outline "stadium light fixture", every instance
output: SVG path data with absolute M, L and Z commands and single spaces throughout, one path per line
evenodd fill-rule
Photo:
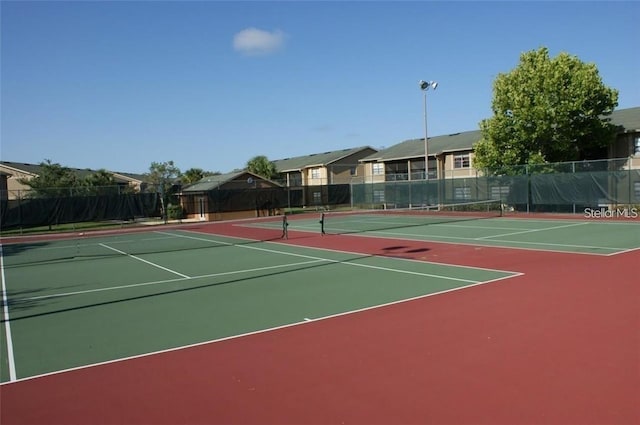
M 427 92 L 430 88 L 434 90 L 438 87 L 438 83 L 434 81 L 430 81 L 420 80 L 418 84 L 420 88 L 423 92 L 424 106 L 424 147 L 425 169 L 425 180 L 428 180 L 429 177 L 428 172 L 428 143 L 427 120 Z

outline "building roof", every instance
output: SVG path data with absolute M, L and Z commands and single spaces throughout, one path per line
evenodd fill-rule
M 119 177 L 132 181 L 138 182 L 142 182 L 145 180 L 145 176 L 142 174 L 129 173 L 121 172 L 110 171 L 115 177 Z
M 612 113 L 610 117 L 612 125 L 613 124 L 621 127 L 621 132 L 636 132 L 640 131 L 640 107 L 636 107 L 632 108 L 629 108 L 617 110 Z
M 23 163 L 6 161 L 0 161 L 0 165 L 16 171 L 34 176 L 38 176 L 42 171 L 42 166 L 38 164 Z M 114 179 L 115 183 L 126 183 L 132 180 L 142 181 L 143 176 L 134 174 L 124 173 L 118 173 L 107 171 L 112 174 Z M 99 171 L 100 170 L 85 169 L 65 167 L 74 172 L 78 178 L 84 178 Z
M 265 181 L 277 186 L 281 186 L 277 183 L 266 179 L 258 175 L 245 170 L 240 170 L 229 173 L 209 176 L 208 176 L 192 184 L 187 186 L 182 189 L 182 193 L 197 192 L 204 192 L 217 189 L 227 183 L 240 180 L 240 179 L 247 180 L 247 188 L 251 184 L 248 180 L 250 178 L 256 181 Z
M 430 156 L 438 155 L 446 152 L 450 152 L 470 150 L 474 144 L 481 139 L 481 132 L 476 130 L 442 136 L 428 137 L 428 152 Z M 419 157 L 423 157 L 425 149 L 424 142 L 424 138 L 419 139 L 410 139 L 397 144 L 361 159 L 362 162 L 399 160 Z
M 284 172 L 299 171 L 303 169 L 311 167 L 326 166 L 350 156 L 361 152 L 372 151 L 376 150 L 368 146 L 326 152 L 291 158 L 287 158 L 273 161 L 279 173 L 280 172 Z
M 432 137 L 428 137 L 428 150 L 429 156 L 439 155 L 443 153 L 454 152 L 469 151 L 473 149 L 473 145 L 481 139 L 482 135 L 480 130 L 473 130 L 464 132 Z M 360 160 L 362 162 L 385 161 L 400 160 L 420 157 L 424 157 L 424 138 L 406 140 L 390 147 L 368 156 Z M 640 107 L 631 108 L 616 110 L 610 115 L 611 123 L 620 127 L 620 132 L 627 132 L 640 131 Z
M 24 163 L 13 162 L 7 161 L 0 161 L 0 165 L 17 171 L 35 176 L 39 174 L 41 170 L 41 168 L 39 165 Z

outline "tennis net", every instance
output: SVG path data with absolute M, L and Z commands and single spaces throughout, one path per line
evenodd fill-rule
M 105 232 L 76 232 L 63 234 L 34 236 L 29 238 L 16 238 L 7 243 L 0 239 L 0 253 L 5 268 L 19 267 L 25 265 L 46 264 L 60 262 L 91 260 L 123 256 L 143 256 L 149 254 L 161 254 L 165 253 L 187 257 L 199 250 L 212 250 L 228 246 L 255 243 L 262 241 L 283 239 L 287 237 L 286 227 L 287 221 L 280 217 L 275 217 L 269 221 L 275 224 L 273 228 L 260 229 L 260 233 L 252 232 L 253 239 L 211 233 L 207 231 L 199 232 L 200 225 L 187 228 L 193 232 L 184 232 L 179 229 L 159 228 L 141 230 Z M 208 228 L 205 224 L 201 228 Z M 267 220 L 258 220 L 263 223 Z
M 342 212 L 329 212 L 322 215 L 320 222 L 322 234 L 335 234 L 358 233 L 416 226 L 434 225 L 453 222 L 493 218 L 502 216 L 502 205 L 500 199 L 462 203 L 404 208 L 361 210 L 354 210 Z

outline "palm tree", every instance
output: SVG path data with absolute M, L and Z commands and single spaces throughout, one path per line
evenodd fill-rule
M 119 192 L 117 184 L 112 173 L 111 173 L 105 169 L 101 169 L 85 177 L 82 184 L 87 188 L 87 193 L 100 194 L 104 194 L 113 193 L 118 194 Z
M 196 182 L 200 180 L 204 177 L 204 171 L 200 168 L 190 168 L 182 174 L 181 178 L 183 183 L 186 184 L 190 184 Z
M 274 163 L 268 160 L 267 156 L 255 156 L 247 162 L 247 170 L 266 179 L 271 179 L 277 176 L 278 172 L 276 167 Z

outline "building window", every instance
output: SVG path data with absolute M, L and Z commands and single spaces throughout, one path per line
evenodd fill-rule
M 319 192 L 313 192 L 313 201 L 314 205 L 321 205 L 322 203 L 322 199 L 321 192 L 317 191 Z
M 385 171 L 385 167 L 384 163 L 373 163 L 372 165 L 373 169 L 372 171 L 373 175 L 384 175 Z
M 640 137 L 636 137 L 635 139 L 634 152 L 635 155 L 640 155 Z
M 471 188 L 469 187 L 456 187 L 454 191 L 454 198 L 457 200 L 470 200 L 471 198 Z
M 463 154 L 461 155 L 454 155 L 454 168 L 456 169 L 465 168 L 469 168 L 470 166 L 470 155 L 468 154 Z
M 311 178 L 313 179 L 317 179 L 321 178 L 320 172 L 320 168 L 315 168 L 311 169 Z
M 350 170 L 350 175 L 353 176 L 357 176 L 357 168 L 355 167 L 351 167 Z

